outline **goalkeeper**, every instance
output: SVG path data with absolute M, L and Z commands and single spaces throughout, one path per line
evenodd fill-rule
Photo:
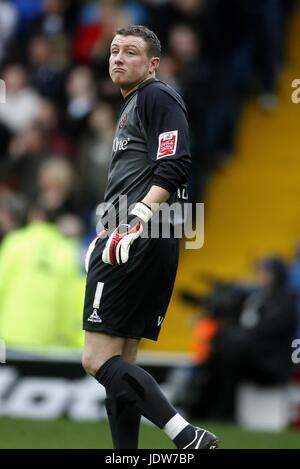
M 196 428 L 187 422 L 166 399 L 152 376 L 135 364 L 140 339 L 144 337 L 156 341 L 170 300 L 175 279 L 178 260 L 178 240 L 172 235 L 168 238 L 141 237 L 142 231 L 151 219 L 156 207 L 163 202 L 175 200 L 179 188 L 186 184 L 191 165 L 189 146 L 189 134 L 185 106 L 180 96 L 171 88 L 154 77 L 160 61 L 160 43 L 155 34 L 143 26 L 128 26 L 117 31 L 111 43 L 109 66 L 111 79 L 120 88 L 124 101 L 114 139 L 105 200 L 118 210 L 119 195 L 126 196 L 128 206 L 133 207 L 125 221 L 120 215 L 117 227 L 105 237 L 98 236 L 91 245 L 86 259 L 87 279 L 83 327 L 85 331 L 85 345 L 83 355 L 83 368 L 107 389 L 106 405 L 114 447 L 119 449 L 137 448 L 141 414 L 163 430 L 173 441 L 177 448 L 215 448 L 217 444 L 216 436 L 203 429 Z

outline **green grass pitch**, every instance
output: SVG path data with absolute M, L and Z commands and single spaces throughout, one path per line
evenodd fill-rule
M 64 419 L 51 421 L 36 421 L 7 418 L 0 418 L 0 448 L 33 448 L 38 449 L 45 448 L 58 448 L 63 449 L 76 448 L 80 449 L 91 448 L 112 448 L 108 425 L 105 421 L 98 422 L 76 422 Z M 272 433 L 245 431 L 235 426 L 215 423 L 194 423 L 200 426 L 205 426 L 219 436 L 222 441 L 221 447 L 225 449 L 254 448 L 263 449 L 300 448 L 300 430 L 291 430 L 279 433 Z M 163 432 L 153 426 L 142 425 L 140 436 L 140 448 L 161 449 L 173 449 L 173 445 Z

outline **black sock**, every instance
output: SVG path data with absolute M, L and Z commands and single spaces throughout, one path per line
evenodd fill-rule
M 104 363 L 95 375 L 95 379 L 106 388 L 107 393 L 118 399 L 126 400 L 127 402 L 135 404 L 140 411 L 140 413 L 160 428 L 163 428 L 166 424 L 177 412 L 173 406 L 168 401 L 151 375 L 141 368 L 125 361 L 119 356 L 114 356 Z
M 111 431 L 114 449 L 137 449 L 138 447 L 139 430 L 141 417 L 141 413 L 133 403 L 120 399 L 116 399 L 113 395 L 108 394 L 105 402 L 107 414 Z

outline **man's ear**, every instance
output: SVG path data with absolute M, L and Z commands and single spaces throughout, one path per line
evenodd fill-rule
M 160 58 L 158 57 L 154 57 L 152 58 L 151 59 L 151 60 L 149 68 L 149 74 L 153 73 L 154 72 L 158 69 L 160 62 Z

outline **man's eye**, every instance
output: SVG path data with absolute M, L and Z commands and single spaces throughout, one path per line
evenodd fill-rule
M 136 53 L 133 51 L 128 51 L 129 56 L 130 55 L 134 55 Z

